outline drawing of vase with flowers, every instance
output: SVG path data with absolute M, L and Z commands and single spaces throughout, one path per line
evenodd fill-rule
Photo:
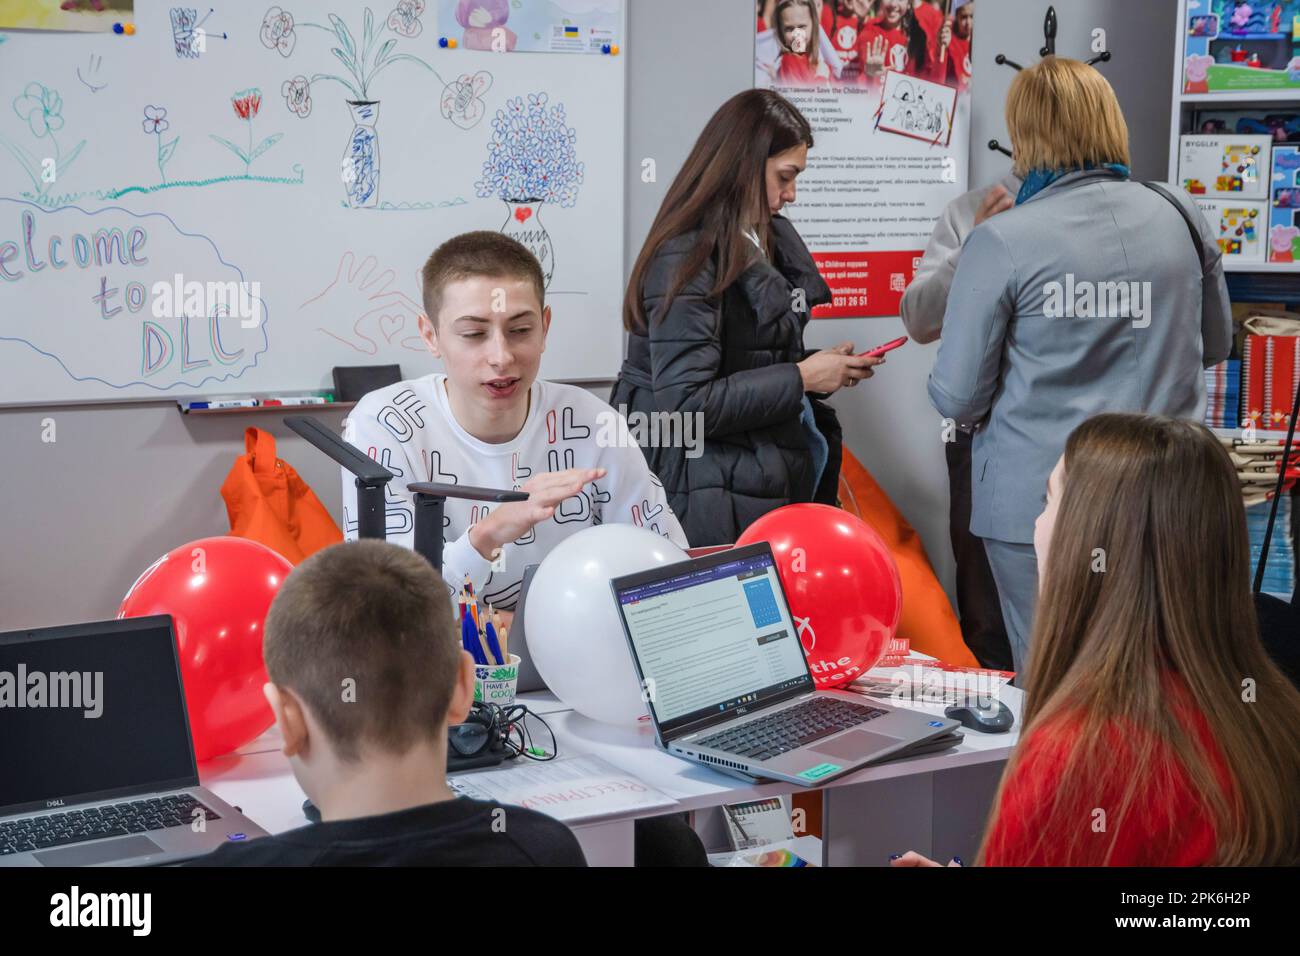
M 505 108 L 497 111 L 481 180 L 476 183 L 477 196 L 485 198 L 495 196 L 507 206 L 507 217 L 501 232 L 521 242 L 539 259 L 547 286 L 554 273 L 554 247 L 549 233 L 541 221 L 541 208 L 546 202 L 566 209 L 576 204 L 578 189 L 584 178 L 584 164 L 576 160 L 576 131 L 567 125 L 563 104 L 550 105 L 545 92 L 508 100 Z
M 345 102 L 350 112 L 352 128 L 343 153 L 340 170 L 347 205 L 354 208 L 378 207 L 380 176 L 378 122 L 380 101 L 370 96 L 371 86 L 378 74 L 394 63 L 411 60 L 434 73 L 433 67 L 420 58 L 409 54 L 393 52 L 399 38 L 412 38 L 420 34 L 423 26 L 420 18 L 426 7 L 426 0 L 399 0 L 387 19 L 376 27 L 373 10 L 365 9 L 360 44 L 339 15 L 328 14 L 330 26 L 295 20 L 292 14 L 277 6 L 271 7 L 264 17 L 261 33 L 262 44 L 287 59 L 297 46 L 297 28 L 325 31 L 336 44 L 329 50 L 344 67 L 342 73 L 316 73 L 309 77 L 298 75 L 285 82 L 282 89 L 287 108 L 304 120 L 311 112 L 311 85 L 326 80 L 341 84 L 351 95 Z M 385 32 L 395 35 L 383 41 Z

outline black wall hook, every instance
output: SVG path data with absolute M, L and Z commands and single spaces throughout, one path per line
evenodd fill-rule
M 988 141 L 987 146 L 989 150 L 1001 152 L 1009 158 L 1013 156 L 1012 152 L 1000 144 L 997 139 L 992 139 Z
M 1058 18 L 1054 6 L 1049 6 L 1044 19 L 1044 32 L 1045 44 L 1039 51 L 1040 57 L 1052 56 L 1056 55 L 1056 41 L 1058 30 Z M 1000 65 L 1007 65 L 1018 71 L 1023 70 L 1024 66 L 999 53 L 995 58 L 995 62 Z M 1110 61 L 1112 57 L 1110 52 L 1106 51 L 1086 61 L 1087 65 L 1091 66 L 1098 63 Z
M 1055 45 L 1058 25 L 1057 16 L 1054 7 L 1049 6 L 1044 21 L 1044 29 L 1045 45 L 1039 51 L 1040 57 L 1055 55 Z

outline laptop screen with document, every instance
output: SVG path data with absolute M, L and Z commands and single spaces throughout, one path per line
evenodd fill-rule
M 662 737 L 702 721 L 712 722 L 796 694 L 815 689 L 769 545 L 761 543 L 618 578 L 611 582 L 628 639 Z
M 171 622 L 167 615 L 0 633 L 0 816 L 108 798 L 127 791 L 168 790 L 197 785 L 198 779 Z

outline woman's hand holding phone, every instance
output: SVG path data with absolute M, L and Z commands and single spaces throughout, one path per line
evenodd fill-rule
M 817 352 L 797 364 L 806 392 L 833 393 L 843 387 L 853 387 L 861 380 L 873 376 L 873 367 L 884 363 L 885 358 L 853 354 L 853 343 L 845 342 L 833 348 Z

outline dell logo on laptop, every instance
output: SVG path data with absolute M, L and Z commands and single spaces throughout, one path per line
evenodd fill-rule
M 47 808 L 60 807 L 64 806 L 64 800 L 60 799 L 56 799 L 52 800 L 47 800 L 46 803 Z

